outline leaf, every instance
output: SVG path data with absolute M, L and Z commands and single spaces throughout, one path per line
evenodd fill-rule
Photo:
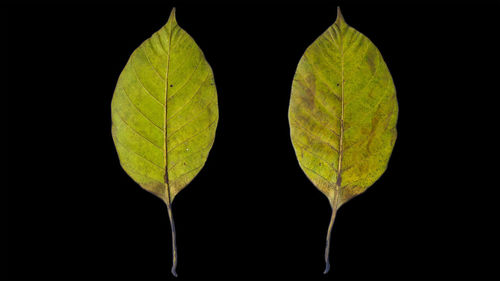
M 329 270 L 329 253 L 331 232 L 336 213 L 339 207 L 353 197 L 363 192 L 375 182 L 385 171 L 396 139 L 396 126 L 398 111 L 395 88 L 389 71 L 379 51 L 370 40 L 345 22 L 339 8 L 336 22 L 329 28 L 307 48 L 299 63 L 293 80 L 289 114 L 292 142 L 300 166 L 312 183 L 328 198 L 332 208 L 331 221 L 328 230 L 325 254 L 325 275 Z
M 175 233 L 175 226 L 172 213 L 172 203 L 175 197 L 198 173 L 202 169 L 213 143 L 218 119 L 217 95 L 212 71 L 203 54 L 193 39 L 177 24 L 174 7 L 166 25 L 145 41 L 133 52 L 119 78 L 112 100 L 112 134 L 121 165 L 128 175 L 144 189 L 159 197 L 166 203 L 171 224 L 173 257 L 172 275 L 176 276 L 177 255 Z

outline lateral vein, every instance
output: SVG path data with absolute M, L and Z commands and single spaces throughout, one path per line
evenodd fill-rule
M 121 88 L 125 94 L 125 95 L 127 99 L 132 105 L 136 110 L 138 112 L 145 118 L 153 125 L 163 132 L 163 129 L 157 125 L 148 117 L 133 103 L 124 87 L 121 87 Z
M 116 111 L 117 115 L 121 121 L 123 123 L 132 131 L 137 135 L 143 139 L 144 139 L 153 145 L 161 150 L 162 148 L 154 143 L 150 140 L 140 133 L 134 128 L 132 126 L 128 124 L 128 122 L 124 120 L 124 119 L 118 111 Z

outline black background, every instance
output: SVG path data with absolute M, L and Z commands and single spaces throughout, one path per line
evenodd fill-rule
M 213 69 L 218 92 L 220 116 L 215 143 L 203 170 L 176 198 L 173 206 L 178 238 L 179 279 L 451 279 L 498 278 L 498 184 L 494 181 L 496 162 L 494 111 L 487 108 L 499 91 L 485 75 L 496 73 L 485 68 L 493 64 L 496 32 L 490 29 L 495 18 L 487 15 L 493 8 L 479 5 L 413 2 L 345 1 L 270 4 L 248 1 L 207 3 L 164 1 L 155 4 L 138 1 L 111 5 L 82 3 L 50 4 L 19 4 L 8 9 L 8 106 L 2 106 L 8 114 L 8 231 L 8 278 L 19 279 L 171 279 L 171 240 L 166 205 L 133 182 L 120 167 L 111 136 L 110 103 L 115 84 L 132 51 L 166 22 L 172 7 L 177 6 L 177 22 L 196 40 Z M 329 202 L 308 180 L 297 163 L 290 140 L 287 116 L 292 79 L 298 62 L 306 48 L 334 22 L 339 3 L 347 23 L 368 36 L 381 51 L 395 81 L 399 103 L 398 138 L 387 171 L 369 190 L 347 203 L 338 212 L 333 232 L 331 258 L 334 267 L 327 276 L 322 275 L 325 238 L 330 216 Z

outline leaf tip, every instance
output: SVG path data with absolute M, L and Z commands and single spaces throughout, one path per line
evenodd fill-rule
M 340 6 L 337 6 L 337 18 L 335 22 L 336 23 L 339 25 L 344 24 L 345 24 L 345 21 L 343 16 L 341 12 Z
M 173 7 L 170 14 L 168 21 L 168 22 L 173 21 L 171 22 L 176 23 L 176 9 L 177 8 Z

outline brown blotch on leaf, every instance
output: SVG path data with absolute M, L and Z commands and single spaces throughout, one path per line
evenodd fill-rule
M 163 186 L 160 184 L 155 182 L 152 182 L 148 183 L 140 183 L 140 186 L 145 190 L 151 193 L 160 198 L 165 198 L 165 194 L 166 196 Z
M 369 48 L 365 57 L 371 72 L 372 73 L 374 73 L 376 69 L 376 60 L 378 57 L 376 51 L 377 50 L 373 48 Z
M 310 109 L 314 109 L 315 107 L 316 84 L 316 83 L 314 75 L 308 75 L 304 80 L 300 79 L 296 79 L 295 81 L 303 88 L 304 92 L 299 94 L 299 97 L 301 101 L 301 103 Z

